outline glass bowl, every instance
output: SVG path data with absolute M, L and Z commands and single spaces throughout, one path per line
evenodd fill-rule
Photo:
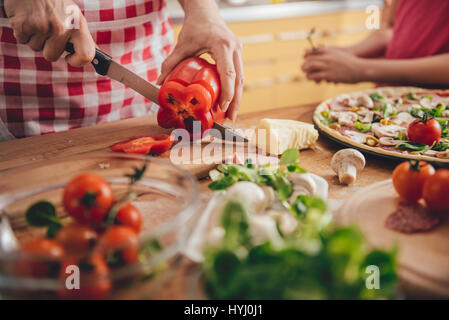
M 54 204 L 59 218 L 64 222 L 72 220 L 63 209 L 62 196 L 65 185 L 74 177 L 82 173 L 92 173 L 102 176 L 110 183 L 116 199 L 127 192 L 129 178 L 124 175 L 133 173 L 135 168 L 141 168 L 146 162 L 147 168 L 142 179 L 138 181 L 134 187 L 137 198 L 131 202 L 141 211 L 143 218 L 143 226 L 139 236 L 139 249 L 156 246 L 157 250 L 140 250 L 139 263 L 111 270 L 109 277 L 113 284 L 109 298 L 127 299 L 144 298 L 151 298 L 159 286 L 163 283 L 164 275 L 181 260 L 180 253 L 193 229 L 200 211 L 199 191 L 197 182 L 189 173 L 165 160 L 137 155 L 114 154 L 103 152 L 98 152 L 50 161 L 45 161 L 0 173 L 0 214 L 7 216 L 20 244 L 35 238 L 45 236 L 45 229 L 28 226 L 24 216 L 28 207 L 38 201 L 45 200 Z M 56 277 L 52 278 L 30 277 L 17 276 L 14 266 L 23 261 L 35 263 L 19 251 L 0 253 L 0 298 L 56 298 L 64 283 Z

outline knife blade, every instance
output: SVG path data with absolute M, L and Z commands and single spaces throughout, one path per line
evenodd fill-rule
M 139 75 L 115 61 L 107 54 L 97 48 L 95 57 L 92 63 L 97 73 L 115 80 L 131 88 L 151 101 L 159 105 L 158 96 L 159 92 L 159 88 L 148 81 Z M 214 122 L 213 128 L 217 130 L 220 134 L 219 135 L 212 130 L 210 135 L 223 140 L 249 142 L 246 138 L 234 132 L 232 128 Z M 73 44 L 69 42 L 66 46 L 66 51 L 73 54 L 75 52 Z

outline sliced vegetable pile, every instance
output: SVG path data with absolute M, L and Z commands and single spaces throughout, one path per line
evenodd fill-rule
M 74 221 L 65 224 L 57 217 L 55 206 L 47 201 L 41 201 L 30 206 L 26 213 L 26 220 L 30 226 L 47 228 L 46 238 L 34 239 L 22 245 L 21 250 L 28 258 L 18 261 L 15 270 L 16 274 L 23 277 L 54 278 L 59 277 L 61 284 L 58 296 L 64 299 L 104 299 L 109 295 L 114 284 L 110 276 L 111 272 L 119 268 L 139 263 L 142 259 L 146 259 L 149 252 L 153 253 L 161 249 L 160 245 L 155 239 L 146 245 L 139 242 L 139 233 L 142 227 L 142 214 L 131 202 L 136 196 L 133 190 L 133 185 L 143 177 L 146 168 L 146 164 L 141 168 L 135 168 L 133 173 L 127 176 L 129 180 L 129 184 L 126 194 L 119 199 L 115 199 L 111 187 L 108 182 L 98 175 L 88 173 L 79 175 L 71 180 L 65 187 L 63 195 L 63 205 L 65 210 Z M 79 290 L 70 290 L 65 287 L 65 282 L 67 277 L 66 266 L 74 265 L 79 268 L 81 281 Z
M 214 190 L 224 190 L 239 181 L 249 181 L 263 187 L 273 188 L 277 193 L 277 201 L 264 212 L 259 212 L 247 204 L 245 194 L 240 197 L 235 195 L 227 196 L 220 218 L 220 225 L 208 240 L 203 264 L 205 289 L 209 297 L 216 299 L 360 299 L 393 298 L 396 292 L 396 249 L 389 252 L 378 250 L 368 250 L 360 232 L 354 228 L 334 228 L 331 223 L 332 218 L 323 199 L 308 195 L 300 194 L 292 204 L 285 200 L 291 196 L 294 187 L 287 177 L 290 173 L 305 172 L 297 163 L 298 151 L 288 150 L 283 154 L 281 167 L 276 169 L 269 166 L 260 167 L 248 163 L 244 166 L 230 164 L 221 166 L 218 171 L 212 171 L 211 175 L 214 180 L 209 187 Z M 380 290 L 370 290 L 366 285 L 368 274 L 367 267 L 373 265 L 379 268 Z

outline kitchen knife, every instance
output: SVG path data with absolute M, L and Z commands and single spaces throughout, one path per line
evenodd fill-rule
M 137 74 L 120 64 L 114 61 L 109 55 L 97 48 L 96 50 L 96 54 L 92 62 L 92 64 L 98 74 L 105 76 L 120 82 L 129 87 L 153 102 L 159 105 L 158 98 L 159 88 L 149 82 Z M 228 127 L 214 122 L 213 128 L 217 130 L 220 134 L 215 134 L 218 132 L 211 131 L 211 135 L 224 140 L 248 142 L 246 138 L 241 136 Z M 73 54 L 75 52 L 73 44 L 69 42 L 65 48 L 66 51 Z

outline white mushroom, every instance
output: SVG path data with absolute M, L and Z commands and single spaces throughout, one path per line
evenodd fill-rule
M 263 186 L 261 187 L 265 194 L 265 201 L 266 208 L 268 208 L 274 203 L 275 199 L 275 193 L 272 187 L 270 186 Z
M 417 119 L 410 114 L 411 113 L 405 112 L 400 112 L 400 113 L 392 117 L 391 116 L 391 120 L 401 125 L 405 125 L 407 126 L 411 123 Z
M 376 137 L 380 138 L 383 137 L 392 137 L 392 138 L 396 137 L 400 135 L 405 135 L 407 131 L 407 128 L 396 125 L 382 125 L 379 123 L 373 123 L 371 127 L 372 130 Z
M 288 236 L 289 235 L 295 230 L 298 225 L 298 220 L 291 214 L 285 211 L 284 211 L 271 210 L 267 212 L 267 215 L 274 219 L 274 220 L 278 222 L 279 228 L 283 234 Z
M 361 144 L 365 143 L 368 136 L 368 135 L 363 133 L 351 130 L 346 130 L 342 133 L 347 136 L 353 141 Z
M 256 184 L 252 182 L 245 181 L 241 181 L 236 183 L 227 190 L 226 195 L 226 199 L 233 199 L 237 198 L 242 200 L 255 212 L 262 212 L 267 208 L 269 204 L 267 200 L 266 193 L 261 187 Z
M 422 98 L 420 101 L 420 103 L 423 107 L 431 109 L 432 108 L 433 108 L 434 103 L 433 105 L 432 100 L 426 97 L 427 98 Z
M 442 116 L 445 117 L 449 117 L 449 110 L 445 110 L 442 112 Z
M 404 142 L 405 141 L 399 140 L 395 140 L 394 138 L 390 137 L 381 137 L 379 140 L 380 144 L 384 146 L 395 146 L 399 144 Z
M 261 244 L 267 241 L 274 243 L 279 243 L 281 240 L 279 233 L 277 229 L 276 222 L 273 218 L 265 214 L 261 215 L 251 215 L 249 218 L 249 227 L 252 241 L 256 245 Z
M 373 101 L 369 95 L 362 95 L 357 98 L 358 107 L 359 106 L 363 106 L 368 108 L 371 109 L 375 106 L 374 105 Z
M 317 188 L 316 184 L 313 178 L 309 174 L 305 173 L 293 173 L 289 175 L 288 174 L 287 178 L 292 184 L 292 188 L 293 190 L 289 200 L 290 203 L 294 202 L 299 195 L 315 195 Z
M 340 183 L 348 185 L 354 183 L 357 176 L 357 172 L 363 169 L 365 165 L 365 159 L 363 155 L 358 151 L 354 149 L 344 149 L 339 151 L 334 155 L 332 159 L 331 164 L 332 169 L 336 172 L 339 178 Z
M 358 119 L 358 115 L 354 112 L 341 112 L 339 113 L 338 122 L 341 126 L 342 125 L 352 126 L 357 120 Z
M 208 234 L 206 241 L 207 241 L 207 246 L 213 248 L 218 248 L 221 244 L 225 235 L 225 230 L 221 227 L 214 227 Z

